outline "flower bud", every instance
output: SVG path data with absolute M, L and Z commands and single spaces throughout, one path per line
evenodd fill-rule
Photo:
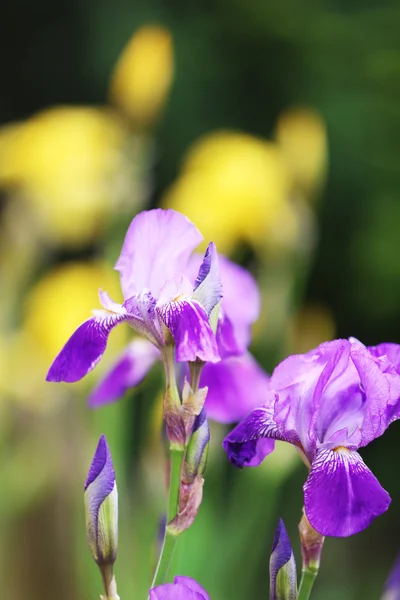
M 198 512 L 202 499 L 204 479 L 203 476 L 205 470 L 208 454 L 210 434 L 208 422 L 206 416 L 204 408 L 194 422 L 193 432 L 188 444 L 183 465 L 182 470 L 179 494 L 179 503 L 178 514 L 168 525 L 168 530 L 175 535 L 178 535 L 187 529 L 191 526 Z
M 386 582 L 383 595 L 381 600 L 400 600 L 400 555 L 396 561 L 392 569 Z
M 119 598 L 116 594 L 116 586 L 112 566 L 116 558 L 118 541 L 118 496 L 114 470 L 110 452 L 104 435 L 101 435 L 88 475 L 84 488 L 87 540 L 92 556 L 100 568 L 106 593 L 106 598 Z
M 275 534 L 270 561 L 270 600 L 297 600 L 297 595 L 296 566 L 294 557 L 289 538 L 282 520 L 280 518 Z
M 315 572 L 319 570 L 321 555 L 325 537 L 320 534 L 312 527 L 303 510 L 303 515 L 299 525 L 299 530 L 301 542 L 301 548 L 303 560 L 303 570 L 308 569 Z

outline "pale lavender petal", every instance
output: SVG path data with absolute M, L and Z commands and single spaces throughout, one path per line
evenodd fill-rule
M 115 267 L 120 272 L 121 284 L 125 300 L 147 288 L 154 296 L 158 297 L 160 290 L 166 281 L 180 275 L 185 274 L 189 258 L 193 251 L 201 242 L 203 238 L 197 228 L 183 215 L 173 210 L 154 209 L 140 213 L 132 221 L 125 238 L 121 253 Z
M 52 364 L 45 380 L 55 382 L 74 382 L 81 379 L 97 365 L 101 358 L 106 348 L 108 336 L 112 329 L 121 322 L 130 320 L 128 313 L 125 311 L 124 313 L 114 314 L 105 313 L 97 315 L 87 320 L 76 330 L 60 352 Z
M 381 357 L 386 356 L 393 365 L 398 373 L 400 373 L 400 345 L 393 343 L 383 343 L 376 346 L 371 346 L 367 347 L 370 352 L 375 356 L 380 358 Z
M 219 266 L 218 255 L 214 243 L 210 242 L 205 254 L 196 279 L 194 285 L 193 299 L 200 303 L 206 311 L 208 317 L 214 308 L 222 298 L 223 294 Z
M 284 599 L 291 600 L 295 600 L 297 596 L 296 592 L 297 588 L 296 575 L 296 565 L 289 537 L 286 530 L 282 519 L 280 519 L 275 533 L 270 560 L 270 600 L 278 600 L 277 583 L 278 572 L 284 567 L 287 571 L 288 577 L 287 594 Z
M 160 352 L 153 344 L 148 341 L 140 339 L 135 339 L 124 351 L 117 361 L 103 379 L 98 383 L 89 396 L 88 401 L 89 406 L 94 408 L 118 400 L 125 394 L 127 390 L 136 386 L 141 382 L 155 362 L 160 359 Z
M 240 356 L 245 351 L 238 341 L 235 332 L 235 328 L 231 320 L 225 313 L 223 307 L 221 307 L 217 326 L 216 335 L 219 353 L 222 358 L 233 356 Z
M 150 590 L 150 600 L 209 600 L 207 596 L 199 592 L 189 588 L 188 585 L 172 583 L 174 584 L 168 583 L 169 584 L 164 584 Z
M 90 516 L 91 522 L 94 526 L 95 531 L 97 532 L 97 527 L 99 510 L 102 503 L 113 490 L 115 483 L 115 474 L 109 449 L 105 436 L 101 435 L 89 471 L 84 487 L 86 500 Z
M 314 529 L 322 535 L 338 537 L 345 537 L 358 533 L 364 529 L 378 516 L 387 510 L 391 500 L 388 494 L 365 464 L 358 453 L 344 448 L 339 448 L 335 450 L 322 449 L 318 451 L 307 480 L 304 486 L 305 509 L 306 515 Z
M 264 404 L 267 396 L 269 378 L 251 354 L 247 353 L 238 357 L 234 356 L 226 358 L 216 364 L 208 363 L 204 366 L 201 376 L 200 385 L 209 387 L 205 404 L 208 415 L 212 420 L 223 423 L 233 423 L 239 421 L 246 416 L 254 409 Z
M 179 301 L 168 303 L 158 308 L 157 309 L 162 320 L 170 331 L 176 345 L 176 360 L 179 362 L 195 361 L 197 358 L 205 362 L 216 362 L 220 360 L 216 340 L 209 323 L 207 315 L 204 308 L 196 302 L 189 302 L 185 300 L 179 300 Z
M 280 430 L 278 425 L 273 419 L 273 405 L 276 400 L 275 394 L 270 392 L 267 397 L 269 400 L 269 404 L 265 406 L 257 408 L 238 424 L 225 439 L 223 443 L 223 447 L 227 453 L 230 462 L 240 468 L 244 466 L 256 466 L 262 462 L 266 456 L 272 452 L 274 448 L 274 440 L 286 441 L 295 445 L 299 445 L 299 439 L 295 431 L 291 432 L 284 432 Z
M 198 592 L 203 595 L 204 600 L 209 600 L 209 596 L 207 592 L 198 584 L 198 582 L 193 579 L 189 577 L 183 576 L 175 576 L 174 581 L 175 584 L 182 584 L 194 591 Z

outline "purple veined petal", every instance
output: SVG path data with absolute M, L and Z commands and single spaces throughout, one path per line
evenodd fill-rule
M 399 555 L 393 567 L 385 584 L 384 590 L 384 594 L 381 600 L 400 600 L 400 557 Z
M 325 536 L 345 537 L 358 533 L 364 529 L 378 516 L 387 510 L 391 501 L 389 494 L 382 488 L 379 482 L 365 464 L 359 454 L 346 448 L 338 448 L 334 450 L 322 449 L 318 451 L 312 465 L 309 476 L 304 486 L 305 512 L 309 521 L 316 531 Z
M 202 588 L 198 582 L 193 579 L 189 577 L 183 576 L 175 576 L 174 581 L 175 584 L 182 584 L 186 586 L 188 588 L 194 591 L 199 593 L 203 596 L 204 600 L 209 600 L 209 596 L 207 592 Z
M 124 241 L 120 256 L 115 267 L 120 273 L 121 285 L 125 300 L 146 289 L 150 290 L 153 295 L 157 298 L 164 283 L 168 280 L 185 273 L 190 255 L 203 239 L 197 228 L 183 215 L 171 209 L 156 209 L 139 213 L 131 223 Z
M 205 404 L 208 415 L 212 420 L 223 423 L 236 423 L 246 416 L 254 409 L 264 404 L 268 393 L 268 376 L 249 352 L 241 356 L 233 356 L 226 358 L 215 364 L 207 363 L 202 370 L 200 385 L 209 387 Z
M 299 446 L 299 439 L 296 432 L 282 432 L 273 418 L 273 407 L 277 395 L 273 392 L 269 392 L 267 396 L 269 402 L 267 405 L 257 408 L 238 424 L 224 440 L 223 446 L 231 463 L 240 468 L 244 466 L 258 466 L 264 459 L 269 454 L 273 451 L 275 440 L 285 441 Z
M 382 343 L 376 346 L 368 346 L 367 349 L 375 356 L 379 358 L 386 356 L 393 365 L 397 372 L 400 373 L 400 345 L 393 343 Z
M 216 340 L 209 323 L 207 315 L 204 308 L 196 302 L 191 302 L 184 300 L 180 300 L 175 302 L 171 302 L 157 308 L 160 317 L 170 331 L 176 345 L 176 360 L 179 362 L 195 361 L 197 358 L 205 362 L 216 362 L 220 360 Z
M 146 338 L 156 346 L 162 346 L 164 342 L 163 335 L 160 325 L 158 314 L 156 310 L 157 301 L 147 289 L 143 291 L 125 301 L 123 307 L 129 314 L 132 320 L 131 324 L 138 333 Z
M 223 292 L 219 266 L 218 255 L 216 249 L 215 244 L 211 242 L 206 251 L 196 279 L 194 283 L 194 288 L 193 299 L 200 303 L 206 311 L 209 317 L 213 309 L 223 297 Z
M 275 533 L 270 560 L 270 600 L 278 600 L 277 588 L 277 580 L 278 572 L 284 567 L 287 571 L 287 581 L 289 589 L 285 590 L 288 594 L 284 596 L 289 600 L 295 600 L 297 597 L 297 587 L 296 566 L 293 552 L 291 546 L 290 540 L 284 525 L 282 519 L 279 519 L 278 526 Z
M 105 436 L 101 435 L 84 487 L 87 534 L 89 546 L 96 561 L 100 563 L 115 560 L 118 538 L 118 496 L 116 487 L 115 474 L 110 453 Z M 105 515 L 100 519 L 101 508 L 107 499 L 109 505 Z
M 155 362 L 160 359 L 160 352 L 153 344 L 146 340 L 136 339 L 130 343 L 104 378 L 103 377 L 88 397 L 88 403 L 90 407 L 95 408 L 115 401 L 123 397 L 127 390 L 140 384 Z
M 101 358 L 106 348 L 108 337 L 112 329 L 121 322 L 130 320 L 129 314 L 125 311 L 118 314 L 100 313 L 84 322 L 72 335 L 58 355 L 52 364 L 45 380 L 53 382 L 75 382 L 81 379 L 97 365 Z

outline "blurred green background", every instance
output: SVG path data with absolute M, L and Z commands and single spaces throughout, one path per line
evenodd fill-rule
M 160 373 L 156 368 L 141 386 L 118 403 L 91 413 L 84 398 L 129 337 L 126 331 L 114 333 L 104 362 L 81 385 L 44 385 L 48 365 L 75 326 L 96 307 L 98 286 L 117 296 L 118 281 L 111 272 L 128 224 L 140 208 L 174 205 L 193 218 L 207 238 L 215 234 L 217 246 L 250 268 L 259 280 L 263 301 L 262 315 L 254 333 L 254 353 L 268 372 L 289 352 L 305 351 L 327 338 L 356 336 L 366 344 L 400 340 L 400 167 L 400 8 L 396 2 L 359 0 L 283 0 L 279 2 L 224 0 L 77 1 L 19 0 L 0 9 L 0 428 L 0 570 L 8 600 L 97 598 L 101 591 L 100 579 L 86 547 L 82 495 L 85 476 L 99 434 L 106 433 L 115 461 L 121 501 L 120 520 L 121 540 L 116 572 L 121 599 L 145 598 L 156 557 L 158 523 L 164 509 L 164 457 L 160 434 Z M 220 443 L 228 428 L 215 424 L 203 504 L 192 530 L 184 536 L 174 564 L 177 573 L 195 576 L 215 600 L 268 598 L 268 560 L 277 517 L 283 516 L 300 564 L 296 527 L 300 517 L 305 470 L 292 448 L 282 448 L 259 469 L 239 472 L 227 465 Z M 393 499 L 390 509 L 367 530 L 348 540 L 327 539 L 314 598 L 377 599 L 400 544 L 400 484 L 397 459 L 400 424 L 396 423 L 361 454 Z M 135 46 L 122 74 L 115 71 L 118 58 L 134 32 L 146 24 L 161 26 Z M 239 228 L 242 201 L 248 222 Z

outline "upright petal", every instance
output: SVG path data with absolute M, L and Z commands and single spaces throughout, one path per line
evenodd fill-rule
M 191 302 L 184 300 L 174 301 L 157 308 L 160 317 L 170 331 L 176 345 L 176 360 L 179 362 L 195 361 L 197 358 L 205 362 L 216 362 L 220 360 L 216 340 L 209 323 L 207 315 L 204 308 L 196 302 Z
M 381 600 L 400 600 L 400 557 L 399 555 L 393 567 L 385 584 L 384 593 Z
M 88 400 L 88 405 L 94 408 L 121 399 L 128 389 L 139 385 L 155 362 L 160 358 L 160 352 L 153 344 L 146 340 L 139 339 L 135 339 L 124 351 L 110 370 L 100 381 L 90 394 Z
M 269 392 L 267 396 L 268 404 L 254 410 L 233 429 L 223 442 L 223 446 L 228 455 L 230 462 L 238 467 L 249 466 L 258 466 L 264 459 L 269 454 L 274 450 L 274 440 L 286 441 L 293 444 L 298 445 L 299 441 L 296 432 L 287 432 L 281 431 L 277 423 L 273 420 L 274 406 L 276 399 L 275 393 Z
M 215 421 L 223 423 L 236 423 L 246 416 L 254 409 L 264 404 L 267 395 L 269 378 L 250 353 L 246 353 L 242 356 L 232 356 L 224 359 L 216 364 L 208 363 L 203 368 L 200 381 L 201 386 L 208 386 L 208 391 L 205 406 L 209 417 Z
M 133 219 L 126 235 L 120 256 L 115 267 L 120 272 L 121 284 L 125 300 L 147 288 L 157 298 L 164 283 L 168 280 L 185 273 L 190 255 L 203 239 L 197 228 L 183 215 L 173 210 L 154 209 L 140 213 Z
M 218 255 L 214 244 L 211 242 L 208 247 L 205 254 L 196 279 L 194 285 L 193 299 L 199 302 L 204 308 L 208 316 L 221 299 L 223 295 L 222 290 L 222 286 L 218 261 Z
M 304 486 L 305 511 L 310 523 L 321 535 L 339 537 L 345 537 L 358 533 L 364 529 L 378 516 L 387 510 L 391 500 L 388 494 L 365 464 L 359 454 L 346 448 L 338 448 L 334 450 L 322 449 L 317 452 L 308 478 Z
M 75 382 L 81 379 L 97 365 L 101 358 L 106 348 L 108 337 L 111 331 L 115 326 L 124 321 L 129 321 L 129 315 L 125 312 L 119 314 L 101 313 L 85 321 L 72 335 L 58 355 L 52 364 L 45 380 L 55 382 Z
M 167 583 L 156 587 L 150 590 L 150 600 L 208 600 L 208 597 L 201 593 L 190 588 L 186 585 L 178 583 L 176 584 Z
M 204 600 L 209 600 L 209 596 L 207 592 L 202 588 L 198 582 L 193 579 L 189 577 L 183 576 L 175 576 L 174 581 L 175 584 L 180 584 L 184 585 L 188 588 L 199 593 L 203 596 Z

